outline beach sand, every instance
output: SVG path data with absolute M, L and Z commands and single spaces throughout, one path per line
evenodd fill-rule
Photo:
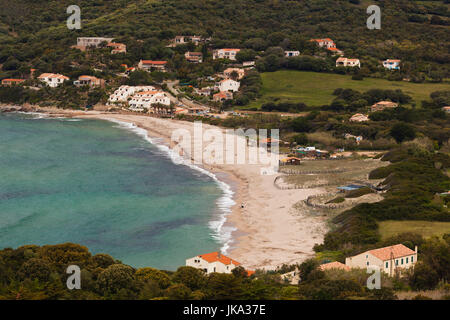
M 203 168 L 220 176 L 226 173 L 226 180 L 230 180 L 235 188 L 234 200 L 236 204 L 227 218 L 227 224 L 231 224 L 236 230 L 232 235 L 234 240 L 226 254 L 239 262 L 246 268 L 270 270 L 282 265 L 299 263 L 314 255 L 313 246 L 317 243 L 322 243 L 323 237 L 327 230 L 326 223 L 326 218 L 308 215 L 292 207 L 296 204 L 311 195 L 323 193 L 322 189 L 281 190 L 275 187 L 274 180 L 277 175 L 261 175 L 260 169 L 264 166 L 247 164 L 237 165 L 221 164 L 204 165 Z M 104 113 L 96 111 L 84 112 L 41 108 L 41 110 L 54 115 L 62 115 L 83 118 L 110 120 L 132 123 L 148 131 L 149 136 L 161 138 L 172 148 L 171 138 L 173 130 L 184 129 L 192 133 L 194 127 L 192 122 L 155 118 L 147 116 L 127 114 Z M 204 129 L 217 128 L 203 123 Z

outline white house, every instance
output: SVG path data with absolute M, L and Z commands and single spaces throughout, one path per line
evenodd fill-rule
M 206 254 L 200 255 L 186 260 L 186 266 L 188 266 L 203 270 L 208 274 L 216 272 L 219 273 L 231 273 L 234 268 L 241 265 L 240 263 L 224 255 L 219 252 L 213 252 Z
M 136 111 L 143 111 L 151 109 L 152 105 L 159 104 L 170 106 L 170 99 L 165 92 L 161 91 L 151 90 L 153 91 L 145 91 L 136 93 L 128 103 L 131 110 Z
M 37 78 L 41 81 L 45 83 L 50 87 L 57 87 L 65 81 L 69 80 L 69 78 L 63 75 L 59 74 L 47 73 L 43 73 Z
M 223 49 L 213 50 L 213 59 L 223 59 L 236 60 L 236 56 L 238 52 L 240 52 L 241 49 L 233 49 L 227 48 Z
M 232 80 L 233 79 L 226 79 L 221 81 L 220 81 L 217 87 L 221 92 L 228 91 L 236 92 L 239 90 L 240 86 L 240 82 Z
M 78 37 L 77 40 L 77 46 L 82 47 L 94 47 L 96 48 L 100 46 L 100 44 L 104 43 L 108 43 L 107 44 L 113 41 L 114 39 L 115 38 L 95 37 Z
M 108 100 L 109 103 L 118 103 L 127 102 L 129 98 L 135 94 L 136 93 L 142 91 L 152 91 L 156 89 L 152 86 L 130 86 L 124 85 L 120 87 L 112 94 L 111 94 Z
M 360 268 L 364 269 L 370 266 L 378 266 L 380 270 L 388 274 L 389 276 L 393 276 L 397 273 L 401 274 L 401 271 L 408 269 L 414 266 L 417 261 L 418 250 L 416 246 L 414 251 L 401 244 L 395 245 L 377 249 L 367 251 L 355 256 L 346 258 L 345 265 L 351 268 Z
M 400 68 L 400 66 L 401 60 L 392 59 L 388 59 L 382 62 L 384 67 L 385 68 L 391 70 L 399 70 Z
M 285 51 L 285 56 L 288 57 L 295 57 L 300 55 L 300 51 Z
M 345 67 L 360 67 L 360 60 L 358 59 L 350 59 L 342 57 L 339 57 L 336 61 L 336 67 L 342 66 Z

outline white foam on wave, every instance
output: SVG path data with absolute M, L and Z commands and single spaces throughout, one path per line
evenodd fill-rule
M 17 111 L 14 113 L 30 115 L 34 117 L 32 119 L 38 120 L 41 119 L 48 119 L 49 117 L 49 115 L 45 113 L 33 112 L 29 112 Z
M 147 130 L 140 128 L 132 123 L 131 123 L 109 118 L 105 120 L 116 123 L 121 128 L 129 130 L 142 137 L 147 141 L 155 146 L 172 160 L 173 163 L 177 165 L 184 165 L 211 178 L 218 186 L 222 191 L 223 195 L 215 202 L 221 213 L 216 219 L 209 222 L 209 227 L 212 231 L 211 236 L 222 245 L 221 250 L 222 254 L 226 254 L 230 248 L 233 241 L 232 234 L 236 229 L 236 228 L 226 225 L 227 217 L 232 211 L 232 207 L 236 204 L 233 199 L 234 193 L 231 186 L 220 180 L 219 180 L 215 174 L 196 165 L 194 165 L 190 159 L 186 159 L 164 144 L 158 139 L 152 138 L 148 136 Z

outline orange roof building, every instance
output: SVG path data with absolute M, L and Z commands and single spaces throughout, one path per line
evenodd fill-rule
M 341 270 L 350 271 L 351 269 L 350 267 L 346 266 L 346 265 L 336 261 L 328 263 L 326 263 L 319 266 L 320 270 L 324 271 L 329 270 L 337 269 Z
M 376 266 L 382 271 L 391 276 L 393 276 L 403 270 L 413 267 L 417 261 L 418 253 L 417 245 L 414 251 L 410 249 L 402 244 L 395 245 L 367 251 L 355 256 L 346 258 L 346 262 L 345 265 L 351 268 L 366 268 L 370 266 Z
M 240 263 L 225 255 L 219 252 L 213 252 L 211 253 L 203 254 L 186 260 L 186 266 L 188 266 L 203 270 L 208 274 L 217 272 L 218 273 L 231 273 L 234 268 L 241 265 Z
M 24 82 L 26 80 L 24 79 L 3 79 L 1 83 L 3 87 L 4 86 L 13 86 L 18 85 Z

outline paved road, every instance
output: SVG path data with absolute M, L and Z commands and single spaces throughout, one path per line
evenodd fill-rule
M 174 87 L 178 85 L 179 81 L 175 81 L 167 81 L 165 82 L 167 85 L 169 89 L 169 94 L 171 101 L 175 103 L 176 104 L 181 103 L 186 106 L 192 108 L 201 108 L 205 110 L 210 110 L 210 107 L 199 103 L 188 99 L 186 98 L 179 99 L 171 93 L 173 93 L 177 95 L 181 92 L 177 89 Z

